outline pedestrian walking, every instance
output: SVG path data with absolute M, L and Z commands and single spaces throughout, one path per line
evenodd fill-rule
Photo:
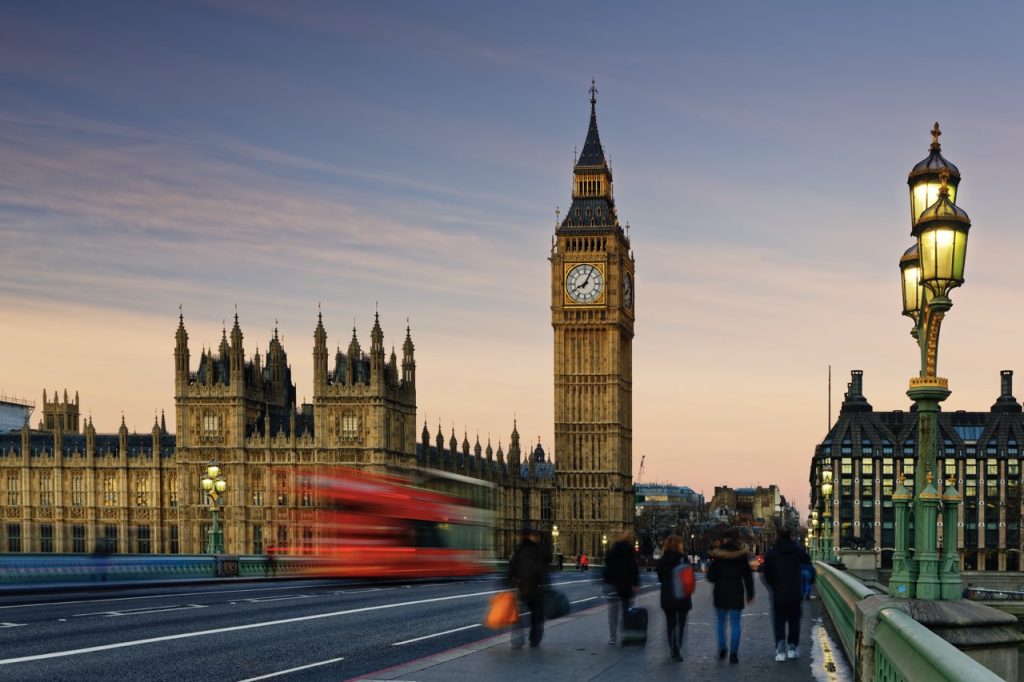
M 663 542 L 662 555 L 656 566 L 657 575 L 661 584 L 660 603 L 666 619 L 668 639 L 672 661 L 682 662 L 681 648 L 687 616 L 692 607 L 692 601 L 689 595 L 681 599 L 676 596 L 676 587 L 673 582 L 676 567 L 687 560 L 682 553 L 683 547 L 682 537 L 675 535 L 671 535 Z
M 737 529 L 729 526 L 722 533 L 719 546 L 710 552 L 711 563 L 708 571 L 707 580 L 714 584 L 713 595 L 713 604 L 716 610 L 716 629 L 719 659 L 724 659 L 728 652 L 730 663 L 738 663 L 738 653 L 741 631 L 741 613 L 745 605 L 751 603 L 754 597 L 754 586 L 747 550 L 739 545 Z M 730 637 L 728 651 L 726 647 L 726 621 L 729 625 Z
M 776 643 L 775 660 L 781 662 L 798 658 L 801 606 L 803 598 L 803 567 L 810 567 L 811 563 L 809 556 L 802 546 L 794 540 L 795 529 L 787 524 L 778 529 L 778 539 L 768 550 L 763 567 L 763 579 L 772 594 L 772 603 L 774 638 Z
M 580 566 L 582 571 L 589 571 L 589 559 L 587 553 L 583 552 L 580 558 Z
M 621 623 L 620 606 L 623 615 L 631 607 L 635 593 L 639 590 L 639 569 L 634 551 L 633 535 L 631 531 L 625 531 L 612 546 L 605 556 L 603 580 L 606 584 L 605 597 L 608 602 L 609 644 L 618 644 L 618 630 Z
M 531 647 L 538 647 L 543 637 L 544 621 L 543 597 L 548 585 L 548 565 L 540 547 L 540 532 L 535 529 L 529 528 L 524 531 L 524 536 L 511 558 L 509 565 L 508 584 L 516 590 L 520 603 L 521 616 L 517 625 L 513 627 L 511 644 L 514 649 L 522 649 L 524 642 L 524 622 L 528 610 L 530 620 L 529 643 Z

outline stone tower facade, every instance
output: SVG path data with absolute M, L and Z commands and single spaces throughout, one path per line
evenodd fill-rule
M 331 363 L 321 314 L 313 334 L 313 403 L 299 405 L 286 353 L 275 328 L 264 359 L 257 353 L 247 361 L 237 315 L 231 332 L 225 331 L 217 352 L 202 350 L 196 372 L 191 370 L 187 331 L 181 316 L 175 338 L 176 466 L 184 504 L 180 544 L 182 553 L 201 552 L 210 515 L 195 484 L 211 461 L 218 462 L 229 482 L 223 520 L 228 553 L 243 553 L 269 546 L 294 546 L 312 542 L 312 503 L 294 496 L 296 470 L 319 465 L 343 465 L 377 472 L 401 473 L 415 467 L 415 372 L 414 349 L 408 327 L 400 365 L 393 349 L 387 357 L 379 317 L 375 316 L 368 355 L 361 348 L 354 329 L 346 353 L 338 349 Z
M 618 222 L 612 188 L 612 174 L 599 138 L 596 117 L 596 89 L 592 85 L 589 129 L 583 149 L 575 163 L 571 207 L 557 226 L 551 252 L 551 308 L 554 337 L 554 430 L 559 489 L 557 518 L 560 524 L 563 550 L 568 553 L 587 552 L 599 556 L 617 534 L 634 526 L 632 475 L 632 351 L 635 313 L 635 265 L 628 235 Z
M 39 423 L 38 429 L 42 431 L 55 432 L 59 431 L 67 433 L 80 433 L 80 403 L 77 390 L 73 401 L 69 400 L 66 388 L 63 393 L 63 401 L 58 395 L 57 391 L 54 392 L 52 401 L 48 400 L 46 391 L 43 392 L 43 418 Z

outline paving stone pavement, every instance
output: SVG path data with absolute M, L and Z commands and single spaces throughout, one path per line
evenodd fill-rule
M 607 605 L 592 607 L 546 623 L 544 639 L 539 647 L 512 650 L 507 632 L 464 646 L 358 678 L 362 680 L 398 680 L 410 682 L 434 682 L 544 680 L 624 682 L 634 680 L 737 680 L 754 677 L 760 682 L 797 682 L 808 680 L 843 682 L 849 679 L 839 648 L 822 627 L 818 599 L 804 601 L 799 659 L 776 663 L 768 594 L 757 574 L 756 600 L 744 610 L 738 664 L 718 659 L 710 584 L 699 582 L 686 628 L 682 663 L 671 662 L 667 641 L 664 615 L 658 606 L 658 585 L 646 583 L 636 603 L 648 608 L 650 620 L 646 647 L 608 645 Z M 838 670 L 833 670 L 832 659 L 837 659 Z

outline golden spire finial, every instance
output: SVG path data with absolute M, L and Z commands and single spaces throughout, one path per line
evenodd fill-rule
M 598 92 L 596 85 L 596 79 L 592 77 L 592 83 L 591 87 L 589 91 L 591 95 L 590 101 L 592 105 L 596 104 L 596 96 Z
M 932 131 L 931 129 L 932 141 L 930 147 L 932 151 L 937 151 L 941 150 L 941 145 L 939 142 L 939 138 L 942 134 L 940 128 L 939 123 L 935 122 Z
M 934 480 L 934 476 L 933 472 L 929 470 L 926 475 L 927 486 L 928 485 L 932 485 Z

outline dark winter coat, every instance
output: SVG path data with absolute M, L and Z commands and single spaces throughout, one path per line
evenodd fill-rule
M 707 577 L 708 581 L 714 584 L 713 595 L 713 604 L 716 609 L 741 610 L 745 605 L 744 593 L 749 600 L 754 597 L 754 585 L 747 551 L 734 545 L 730 544 L 710 552 L 711 561 Z
M 527 538 L 522 541 L 515 551 L 509 563 L 508 579 L 510 586 L 517 588 L 520 597 L 525 600 L 533 600 L 543 595 L 548 583 L 548 566 L 538 544 Z
M 618 595 L 622 599 L 630 599 L 634 592 L 634 586 L 638 586 L 640 581 L 639 569 L 632 544 L 624 539 L 613 544 L 605 558 L 604 582 L 614 586 Z
M 802 586 L 801 565 L 811 565 L 810 557 L 801 545 L 792 539 L 787 538 L 778 540 L 768 551 L 763 566 L 763 577 L 765 582 L 772 590 L 775 603 L 788 603 L 799 602 L 802 598 Z
M 659 560 L 656 568 L 658 579 L 661 584 L 660 601 L 661 608 L 666 611 L 679 610 L 689 610 L 692 606 L 692 599 L 688 596 L 678 600 L 675 596 L 675 591 L 673 581 L 673 569 L 684 560 L 683 555 L 672 549 L 665 551 Z

